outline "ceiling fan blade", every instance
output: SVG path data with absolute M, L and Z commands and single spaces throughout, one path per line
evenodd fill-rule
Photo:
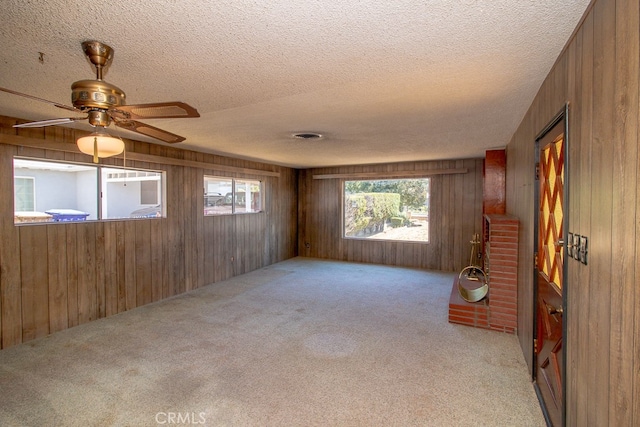
M 71 111 L 80 111 L 72 106 L 70 106 L 51 101 L 15 91 L 1 87 L 0 86 L 0 91 L 1 91 L 19 96 L 25 97 L 30 99 L 46 103 L 53 105 L 59 108 Z
M 37 121 L 13 125 L 14 128 L 28 128 L 41 127 L 65 124 L 87 119 L 87 117 L 79 117 L 75 118 L 62 118 Z
M 110 110 L 111 116 L 125 120 L 153 119 L 170 118 L 191 118 L 200 117 L 198 111 L 194 108 L 185 103 L 179 102 L 165 102 L 163 103 L 156 103 L 129 105 L 124 105 Z
M 148 125 L 144 123 L 132 120 L 114 120 L 116 125 L 127 130 L 139 133 L 165 142 L 170 143 L 176 143 L 184 141 L 184 137 L 180 136 L 158 128 Z

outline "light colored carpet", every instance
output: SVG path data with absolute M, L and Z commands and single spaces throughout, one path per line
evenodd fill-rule
M 186 424 L 217 426 L 545 426 L 516 336 L 447 323 L 447 309 L 454 274 L 381 266 L 296 258 L 190 293 L 0 351 L 0 426 L 144 426 Z

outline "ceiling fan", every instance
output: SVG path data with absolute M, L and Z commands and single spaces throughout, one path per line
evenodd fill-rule
M 138 121 L 140 119 L 187 118 L 201 117 L 196 109 L 183 102 L 169 102 L 129 105 L 125 104 L 125 93 L 117 87 L 103 80 L 103 71 L 112 61 L 114 52 L 112 48 L 105 44 L 97 41 L 84 41 L 82 45 L 83 50 L 89 61 L 96 67 L 96 80 L 80 80 L 72 84 L 72 106 L 62 104 L 0 87 L 1 91 L 49 104 L 62 109 L 84 114 L 84 117 L 70 117 L 30 122 L 13 125 L 17 128 L 40 127 L 65 124 L 87 119 L 90 125 L 97 128 L 106 128 L 113 122 L 116 126 L 154 138 L 169 143 L 176 143 L 186 140 L 183 137 Z

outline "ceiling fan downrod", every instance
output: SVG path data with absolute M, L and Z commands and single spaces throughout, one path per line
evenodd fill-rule
M 108 67 L 112 61 L 114 52 L 111 47 L 103 43 L 96 41 L 86 41 L 82 43 L 83 50 L 89 61 L 96 67 L 96 80 L 103 80 L 103 68 Z

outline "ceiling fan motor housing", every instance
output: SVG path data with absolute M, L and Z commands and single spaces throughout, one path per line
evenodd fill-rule
M 93 109 L 88 111 L 88 119 L 89 123 L 93 126 L 108 127 L 111 122 L 111 118 L 108 112 L 100 109 Z
M 125 105 L 125 93 L 117 87 L 104 81 L 96 80 L 81 80 L 72 84 L 72 102 L 75 107 L 84 110 L 92 108 L 110 109 L 118 106 Z

